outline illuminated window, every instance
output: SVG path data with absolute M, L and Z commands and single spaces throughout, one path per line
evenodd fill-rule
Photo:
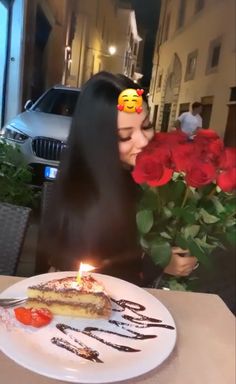
M 197 60 L 198 51 L 196 50 L 195 50 L 188 55 L 186 68 L 185 77 L 185 81 L 191 80 L 194 79 L 196 70 Z

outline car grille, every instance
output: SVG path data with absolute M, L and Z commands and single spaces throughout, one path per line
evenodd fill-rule
M 66 145 L 66 144 L 59 140 L 48 138 L 39 137 L 34 139 L 33 138 L 32 145 L 33 153 L 38 157 L 49 160 L 59 161 L 63 150 L 65 149 Z

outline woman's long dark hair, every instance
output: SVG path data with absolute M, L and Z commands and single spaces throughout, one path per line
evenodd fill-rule
M 138 262 L 139 250 L 137 244 L 135 216 L 135 200 L 134 187 L 129 172 L 124 170 L 119 157 L 117 123 L 117 106 L 119 93 L 126 88 L 139 88 L 131 80 L 122 75 L 116 76 L 106 72 L 100 72 L 92 77 L 82 88 L 73 119 L 69 136 L 67 149 L 61 162 L 55 186 L 55 191 L 51 208 L 45 228 L 42 244 L 45 250 L 49 263 L 55 267 L 62 270 L 77 269 L 80 261 L 89 262 L 99 267 L 100 271 L 125 278 L 132 272 L 127 270 L 132 263 L 132 271 L 138 273 Z

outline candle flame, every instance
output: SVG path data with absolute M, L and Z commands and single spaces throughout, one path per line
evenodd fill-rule
M 82 280 L 82 277 L 84 272 L 88 272 L 93 270 L 96 268 L 88 264 L 84 263 L 82 263 L 81 261 L 80 266 L 77 276 L 77 283 L 81 284 Z
M 88 264 L 86 264 L 81 262 L 80 265 L 79 273 L 87 272 L 91 271 L 95 269 L 96 268 Z

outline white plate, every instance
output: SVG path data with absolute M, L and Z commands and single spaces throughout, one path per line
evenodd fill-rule
M 128 352 L 120 351 L 80 332 L 71 331 L 66 335 L 56 328 L 56 323 L 63 323 L 81 330 L 88 326 L 111 331 L 128 336 L 135 336 L 129 332 L 105 320 L 89 320 L 55 316 L 50 325 L 38 329 L 22 325 L 16 321 L 16 326 L 7 327 L 0 323 L 0 349 L 9 357 L 22 366 L 40 374 L 53 378 L 70 382 L 83 383 L 108 383 L 132 378 L 142 374 L 158 366 L 169 356 L 173 349 L 176 341 L 176 328 L 173 318 L 163 304 L 146 291 L 125 281 L 105 275 L 93 274 L 95 278 L 102 282 L 110 296 L 116 300 L 128 300 L 143 305 L 145 310 L 133 312 L 127 307 L 121 312 L 113 311 L 111 320 L 121 321 L 127 324 L 127 329 L 146 335 L 150 335 L 154 337 L 141 340 L 133 339 L 102 332 L 92 332 L 96 336 L 104 339 L 108 342 L 129 347 L 140 351 L 134 352 Z M 21 281 L 6 289 L 0 296 L 5 297 L 14 297 L 25 296 L 27 287 L 34 284 L 77 274 L 73 272 L 57 272 L 32 277 Z M 99 358 L 103 363 L 89 361 L 51 343 L 52 337 L 60 337 L 79 347 L 73 338 L 76 338 L 99 353 Z M 139 320 L 138 324 L 123 318 L 124 314 L 135 318 L 145 316 L 160 320 L 160 324 L 149 320 Z M 154 326 L 168 324 L 172 329 Z M 141 328 L 139 327 L 149 323 L 151 327 Z M 122 309 L 114 303 L 113 309 Z

